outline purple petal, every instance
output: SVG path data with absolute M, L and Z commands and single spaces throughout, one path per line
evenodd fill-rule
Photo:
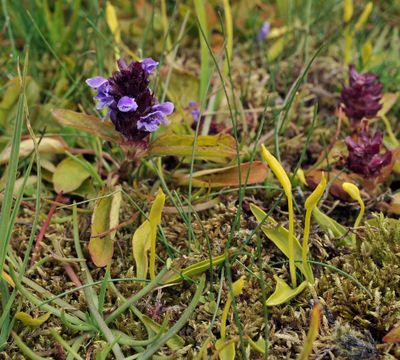
M 112 105 L 114 102 L 114 98 L 110 97 L 105 97 L 105 98 L 96 103 L 96 109 L 98 109 L 99 110 L 104 108 L 105 107 Z
M 268 22 L 264 22 L 259 31 L 256 38 L 257 41 L 260 42 L 265 39 L 266 39 L 269 33 L 270 29 L 270 23 Z
M 122 112 L 126 112 L 135 111 L 138 107 L 138 106 L 134 98 L 131 98 L 127 96 L 123 96 L 118 102 L 117 106 L 120 111 Z
M 157 62 L 151 58 L 146 58 L 141 61 L 142 68 L 146 71 L 148 75 L 152 75 L 158 64 L 158 62 Z
M 97 77 L 90 78 L 86 80 L 86 84 L 95 89 L 96 89 L 105 84 L 109 81 L 103 77 L 99 76 L 95 76 Z
M 161 123 L 165 123 L 166 121 L 164 117 L 162 112 L 158 111 L 157 111 L 150 113 L 140 118 L 137 123 L 137 128 L 140 130 L 151 132 L 157 130 Z
M 153 106 L 152 108 L 154 112 L 160 112 L 165 116 L 169 115 L 173 112 L 174 108 L 174 107 L 173 103 L 169 102 L 163 102 L 165 103 L 158 104 Z

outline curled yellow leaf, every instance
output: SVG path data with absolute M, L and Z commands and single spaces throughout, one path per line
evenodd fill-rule
M 359 203 L 360 207 L 360 211 L 354 224 L 354 227 L 358 227 L 361 222 L 363 216 L 365 211 L 365 206 L 363 201 L 360 195 L 360 192 L 357 186 L 351 183 L 347 182 L 346 182 L 342 184 L 342 186 L 343 190 L 350 195 L 351 198 Z
M 293 289 L 288 285 L 287 285 L 285 281 L 279 278 L 278 276 L 274 275 L 274 279 L 276 280 L 276 287 L 274 292 L 266 301 L 266 306 L 274 306 L 282 304 L 288 302 L 303 291 L 307 286 L 307 281 L 303 281 L 299 286 Z

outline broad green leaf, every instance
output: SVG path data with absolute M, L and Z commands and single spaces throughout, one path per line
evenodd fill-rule
M 280 250 L 287 258 L 289 254 L 289 233 L 287 229 L 277 223 L 270 215 L 264 223 L 269 225 L 262 225 L 261 228 L 265 234 Z M 313 271 L 308 263 L 307 265 L 308 269 L 306 271 L 303 267 L 302 260 L 302 248 L 300 243 L 298 239 L 294 236 L 294 254 L 295 264 L 298 269 L 305 275 Z M 253 214 L 256 218 L 259 223 L 264 219 L 267 214 L 261 209 L 254 204 L 250 204 L 250 208 Z
M 220 360 L 235 360 L 236 353 L 235 350 L 235 343 L 233 340 L 229 340 L 219 339 L 215 342 L 215 345 L 216 349 L 220 351 L 218 355 Z
M 37 327 L 41 325 L 48 320 L 51 314 L 50 312 L 47 313 L 39 317 L 35 318 L 34 318 L 30 315 L 24 312 L 18 312 L 15 314 L 15 318 L 21 321 L 25 325 L 33 327 Z
M 109 264 L 112 259 L 114 247 L 113 242 L 116 232 L 116 230 L 110 231 L 119 225 L 119 214 L 122 197 L 121 192 L 121 188 L 118 186 L 113 193 L 107 196 L 108 190 L 104 189 L 100 194 L 101 198 L 97 200 L 93 211 L 91 229 L 91 237 L 88 248 L 92 260 L 96 266 L 103 267 Z M 106 232 L 110 232 L 105 235 L 100 237 L 94 236 Z
M 285 281 L 279 278 L 278 276 L 274 275 L 274 279 L 276 280 L 276 287 L 274 292 L 266 301 L 266 306 L 276 306 L 288 302 L 299 294 L 307 287 L 308 283 L 307 281 L 303 281 L 299 286 L 294 289 L 287 285 Z
M 178 336 L 179 335 L 174 335 L 171 339 L 166 342 L 167 346 L 172 350 L 176 351 L 181 349 L 184 347 L 185 343 L 182 337 Z M 153 331 L 157 333 L 162 330 L 162 326 L 147 316 L 143 314 L 140 318 L 141 321 Z M 167 329 L 164 331 L 166 332 L 169 330 Z
M 55 172 L 53 174 L 53 182 L 54 188 L 57 193 L 68 193 L 73 191 L 79 188 L 86 179 L 90 177 L 89 172 L 81 164 L 74 160 L 70 158 L 66 158 L 61 162 L 57 165 Z
M 339 245 L 348 245 L 353 246 L 353 241 L 349 233 L 348 229 L 340 224 L 335 220 L 322 212 L 316 207 L 313 211 L 313 216 L 315 221 L 320 225 L 322 229 L 329 233 L 332 233 L 334 237 L 341 238 Z
M 122 137 L 115 129 L 113 125 L 109 122 L 105 122 L 98 118 L 94 116 L 63 109 L 57 109 L 53 110 L 52 114 L 61 125 L 72 127 L 89 133 L 98 136 L 104 140 L 113 142 L 118 143 L 122 143 Z
M 225 134 L 216 135 L 198 136 L 197 141 L 197 145 L 195 151 L 195 159 L 207 160 L 219 163 L 225 163 L 237 156 L 236 149 L 236 144 L 235 140 L 231 135 Z M 194 135 L 181 135 L 169 134 L 158 137 L 153 143 L 151 143 L 148 152 L 149 155 L 158 156 L 176 156 L 191 157 L 192 155 L 195 138 Z
M 178 283 L 188 277 L 190 278 L 194 276 L 199 275 L 208 270 L 209 270 L 211 265 L 216 266 L 224 262 L 228 254 L 223 254 L 218 256 L 212 257 L 212 260 L 208 259 L 199 262 L 191 265 L 181 270 L 179 274 L 174 274 L 164 281 L 164 284 L 173 284 Z
M 68 148 L 66 144 L 62 138 L 54 137 L 43 137 L 38 144 L 38 150 L 40 154 L 60 154 L 65 152 Z M 34 150 L 34 143 L 32 139 L 27 139 L 21 141 L 20 145 L 19 158 L 23 158 L 31 154 Z M 0 164 L 8 163 L 10 157 L 11 151 L 11 143 L 0 153 Z
M 244 184 L 247 179 L 247 184 L 256 184 L 264 181 L 267 175 L 267 166 L 260 161 L 254 161 L 252 164 L 248 163 L 242 163 L 240 166 L 241 181 L 239 181 L 239 173 L 237 165 L 215 169 L 211 169 L 199 171 L 192 174 L 192 185 L 195 187 L 218 187 L 239 186 L 240 183 Z M 179 185 L 188 185 L 190 181 L 190 175 L 177 172 L 173 175 L 177 180 Z M 249 170 L 249 175 L 247 176 Z
M 149 266 L 148 253 L 150 250 L 150 275 L 153 279 L 155 275 L 155 247 L 156 243 L 157 227 L 161 222 L 161 216 L 165 200 L 165 196 L 161 189 L 160 189 L 157 194 L 150 211 L 149 219 L 144 221 L 135 232 L 132 239 L 132 247 L 133 255 L 136 266 L 136 276 L 139 278 L 146 278 Z

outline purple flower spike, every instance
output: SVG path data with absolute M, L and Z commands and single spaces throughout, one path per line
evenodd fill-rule
M 95 89 L 101 88 L 100 87 L 108 82 L 108 80 L 100 76 L 95 76 L 97 77 L 90 78 L 86 80 L 86 84 Z
M 127 96 L 123 96 L 118 102 L 117 106 L 120 111 L 122 112 L 126 112 L 135 111 L 138 107 L 137 103 L 136 103 L 135 99 L 131 98 Z
M 259 42 L 260 42 L 266 39 L 269 33 L 270 29 L 270 23 L 265 21 L 259 30 L 256 37 L 256 41 Z
M 128 142 L 142 145 L 147 143 L 149 133 L 157 130 L 161 123 L 168 124 L 166 117 L 174 111 L 174 105 L 170 102 L 166 102 L 159 104 L 154 94 L 149 88 L 149 77 L 155 69 L 158 63 L 151 58 L 147 58 L 140 62 L 133 62 L 129 64 L 122 59 L 118 60 L 118 70 L 114 72 L 110 78 L 106 79 L 99 76 L 87 80 L 86 83 L 97 91 L 95 98 L 97 100 L 96 109 L 102 109 L 108 107 L 107 115 L 114 125 L 116 130 L 120 132 Z
M 374 117 L 382 107 L 380 103 L 381 97 L 381 93 L 383 86 L 379 81 L 376 75 L 372 73 L 359 74 L 355 69 L 354 65 L 350 65 L 349 70 L 349 86 L 343 89 L 341 95 L 341 101 L 344 106 L 344 111 L 349 119 L 351 119 L 353 125 L 356 125 L 361 119 Z
M 369 177 L 371 177 L 379 175 L 382 168 L 390 163 L 392 159 L 392 152 L 387 150 L 385 154 L 380 155 L 380 151 L 383 137 L 382 133 L 378 132 L 371 138 L 367 132 L 360 132 L 358 135 L 358 139 L 354 140 L 352 137 L 348 136 L 345 140 L 349 153 L 347 161 L 348 168 L 354 172 Z
M 155 61 L 151 58 L 145 58 L 140 62 L 144 70 L 146 71 L 147 75 L 152 75 L 158 64 L 159 63 Z

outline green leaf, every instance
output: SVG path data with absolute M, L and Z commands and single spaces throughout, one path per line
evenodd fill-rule
M 266 306 L 276 306 L 288 302 L 299 294 L 307 287 L 308 283 L 307 281 L 303 281 L 299 286 L 294 289 L 287 285 L 285 281 L 279 278 L 278 276 L 274 275 L 274 279 L 276 280 L 276 287 L 274 292 L 266 301 Z
M 99 267 L 103 267 L 109 264 L 112 259 L 114 247 L 113 242 L 116 232 L 115 230 L 109 231 L 117 226 L 119 223 L 119 214 L 122 197 L 120 185 L 118 186 L 112 194 L 107 195 L 108 190 L 104 189 L 100 194 L 102 197 L 96 201 L 92 217 L 91 232 L 92 236 L 88 247 L 91 258 L 95 265 Z M 110 232 L 106 235 L 101 237 L 94 236 L 108 231 Z
M 135 232 L 132 239 L 132 247 L 133 255 L 136 266 L 136 276 L 139 278 L 146 278 L 149 266 L 148 253 L 151 249 L 150 258 L 150 274 L 153 279 L 155 276 L 155 246 L 157 231 L 157 227 L 161 222 L 161 216 L 165 200 L 165 196 L 161 189 L 160 189 L 157 194 L 150 211 L 149 219 L 144 221 L 140 227 Z
M 354 245 L 353 241 L 347 229 L 343 226 L 327 215 L 323 213 L 316 207 L 313 211 L 313 216 L 315 220 L 321 227 L 321 228 L 327 232 L 331 232 L 335 238 L 336 237 L 341 238 L 340 245 Z
M 236 150 L 236 144 L 235 140 L 231 135 L 225 134 L 216 135 L 198 136 L 196 149 L 194 154 L 196 159 L 207 160 L 219 163 L 225 163 L 233 159 L 237 155 Z M 169 134 L 158 137 L 153 143 L 151 143 L 148 152 L 149 155 L 158 156 L 177 156 L 192 157 L 193 149 L 195 139 L 194 135 L 181 135 Z
M 282 252 L 286 257 L 289 257 L 289 243 L 288 239 L 289 237 L 289 233 L 287 229 L 277 223 L 273 218 L 269 216 L 265 222 L 270 225 L 262 225 L 261 228 L 265 234 Z M 313 272 L 309 264 L 307 264 L 308 269 L 304 270 L 302 262 L 302 248 L 298 239 L 294 236 L 294 258 L 296 267 L 305 275 Z M 261 209 L 254 204 L 250 204 L 250 208 L 253 214 L 256 218 L 259 223 L 265 218 L 267 214 Z
M 53 175 L 53 182 L 54 188 L 57 193 L 68 193 L 73 191 L 79 188 L 86 179 L 90 177 L 89 172 L 81 164 L 71 158 L 67 158 L 58 164 Z
M 235 354 L 236 356 L 235 347 L 235 341 L 231 340 L 218 339 L 215 344 L 216 349 L 218 350 L 222 349 L 219 353 L 219 359 L 222 360 L 235 360 Z
M 15 314 L 15 318 L 21 321 L 24 325 L 33 327 L 37 327 L 41 325 L 48 320 L 51 314 L 50 312 L 47 313 L 39 317 L 35 318 L 34 318 L 30 315 L 24 312 L 18 312 Z
M 175 334 L 172 338 L 168 340 L 166 344 L 170 349 L 175 351 L 179 350 L 183 348 L 185 344 L 184 340 L 180 336 Z M 157 333 L 162 330 L 162 326 L 147 316 L 143 314 L 140 318 L 141 321 L 153 331 Z M 168 331 L 168 329 L 167 328 L 164 332 L 164 333 Z
M 212 262 L 212 266 L 216 266 L 224 262 L 228 254 L 223 254 L 218 256 L 212 257 L 211 262 L 210 259 L 201 261 L 197 263 L 191 265 L 181 270 L 179 274 L 175 274 L 171 276 L 164 281 L 164 284 L 175 284 L 183 281 L 186 276 L 190 278 L 197 275 L 201 274 L 206 271 L 210 269 L 211 264 Z
M 61 125 L 72 127 L 89 133 L 98 136 L 104 140 L 113 142 L 118 143 L 122 143 L 122 137 L 115 129 L 113 125 L 109 122 L 105 122 L 98 118 L 94 116 L 63 109 L 57 109 L 53 110 L 52 114 Z

